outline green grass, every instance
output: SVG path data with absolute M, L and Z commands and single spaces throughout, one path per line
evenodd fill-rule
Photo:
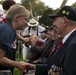
M 15 68 L 14 70 L 14 74 L 12 75 L 22 75 L 22 71 L 18 70 L 20 69 Z
M 22 71 L 16 68 L 14 68 L 14 70 L 13 75 L 22 75 Z M 16 55 L 16 61 L 22 61 L 22 55 L 20 54 L 18 59 L 18 52 L 16 52 L 17 57 Z

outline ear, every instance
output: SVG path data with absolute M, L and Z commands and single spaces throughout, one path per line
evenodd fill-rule
M 13 20 L 17 22 L 18 20 L 18 15 L 16 14 L 13 19 L 15 19 Z
M 65 22 L 64 26 L 67 26 L 68 22 L 68 20 L 65 16 L 64 18 Z

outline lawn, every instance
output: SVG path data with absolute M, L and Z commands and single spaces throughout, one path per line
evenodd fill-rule
M 16 68 L 14 70 L 14 74 L 12 75 L 22 75 L 22 71 Z
M 22 71 L 16 68 L 14 70 L 14 74 L 12 75 L 22 75 Z M 16 61 L 22 61 L 22 55 L 20 54 L 18 59 L 18 51 L 16 54 Z

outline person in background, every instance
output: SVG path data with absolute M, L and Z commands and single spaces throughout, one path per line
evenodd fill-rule
M 50 38 L 46 41 L 45 45 L 39 48 L 36 44 L 33 45 L 31 50 L 32 52 L 41 53 L 41 58 L 38 59 L 38 62 L 42 63 L 46 63 L 47 60 L 52 51 L 53 46 L 58 42 L 61 41 L 59 40 L 63 38 L 61 36 L 57 34 L 56 29 L 54 27 L 50 27 L 50 28 L 49 32 L 50 30 L 49 35 L 51 33 L 50 37 L 52 38 Z M 34 37 L 31 38 L 33 43 L 34 40 Z
M 4 19 L 6 16 L 6 14 L 8 10 L 12 5 L 16 4 L 17 3 L 13 0 L 4 0 L 2 4 L 4 14 L 3 12 L 3 15 Z
M 38 38 L 42 38 L 40 37 L 41 33 L 39 33 L 45 30 L 45 28 L 41 26 L 40 26 L 38 21 L 36 21 L 33 17 L 32 20 L 31 18 L 27 24 L 28 25 L 24 30 L 22 34 L 24 36 L 26 36 L 30 34 L 34 34 L 38 36 Z
M 7 21 L 6 20 L 6 13 L 7 11 L 10 7 L 11 6 L 17 3 L 13 0 L 5 0 L 1 3 L 3 4 L 0 6 L 1 7 L 0 16 L 0 23 Z
M 26 63 L 22 61 L 21 62 L 17 62 L 10 59 L 6 57 L 5 58 L 5 54 L 11 51 L 11 46 L 14 41 L 15 41 L 16 37 L 16 30 L 20 30 L 24 29 L 27 23 L 27 21 L 30 15 L 30 13 L 24 6 L 17 4 L 15 4 L 11 6 L 8 11 L 6 15 L 6 22 L 4 22 L 1 24 L 0 25 L 0 65 L 11 67 L 15 67 L 19 69 L 23 70 L 23 65 L 26 65 Z
M 41 40 L 42 38 L 43 42 L 46 42 L 48 38 L 48 34 L 46 33 L 49 31 L 45 30 L 41 32 Z
M 31 18 L 27 24 L 28 25 L 24 30 L 22 34 L 24 37 L 30 37 L 28 36 L 33 34 L 36 35 L 41 41 L 41 33 L 39 33 L 45 30 L 45 28 L 41 26 L 40 26 L 38 21 L 36 21 L 33 17 L 32 20 Z M 24 55 L 26 55 L 25 53 L 24 49 L 25 50 L 24 48 L 26 48 L 28 54 L 27 54 L 27 58 L 27 59 L 31 57 L 32 56 L 32 52 L 30 51 L 31 47 L 29 44 L 28 47 L 26 45 L 25 47 L 23 43 L 23 48 L 24 46 L 23 51 L 22 49 L 23 53 L 22 51 L 23 55 L 23 58 L 24 56 L 25 57 L 24 60 L 27 60 L 25 59 L 26 57 L 26 56 L 25 56 Z
M 34 43 L 35 39 L 35 37 L 31 37 L 31 51 L 33 51 L 37 53 L 43 53 L 45 49 L 46 50 L 50 49 L 52 44 L 54 41 L 52 38 L 52 32 L 53 28 L 51 28 L 47 31 L 48 37 L 46 38 L 48 38 L 45 43 L 44 46 L 40 47 L 39 47 Z
M 4 14 L 2 4 L 0 4 L 0 23 L 3 23 L 1 22 L 6 20 L 4 16 L 3 18 L 3 12 Z
M 43 40 L 37 39 L 39 38 L 35 35 L 33 35 L 29 37 L 31 40 L 34 40 L 34 44 L 40 48 L 40 47 L 44 46 L 45 42 L 41 41 Z M 29 59 L 30 64 L 31 63 L 39 58 L 40 58 L 41 54 L 42 53 L 38 53 L 32 52 L 32 55 Z M 34 38 L 33 39 L 33 37 L 34 37 Z M 30 44 L 30 41 L 29 42 Z M 31 47 L 31 49 L 32 49 L 32 48 Z
M 45 26 L 45 28 L 47 31 L 50 27 L 51 26 Z

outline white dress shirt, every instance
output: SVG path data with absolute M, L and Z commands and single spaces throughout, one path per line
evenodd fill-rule
M 65 42 L 69 37 L 76 29 L 74 29 L 66 35 L 63 39 L 62 41 L 64 45 Z

